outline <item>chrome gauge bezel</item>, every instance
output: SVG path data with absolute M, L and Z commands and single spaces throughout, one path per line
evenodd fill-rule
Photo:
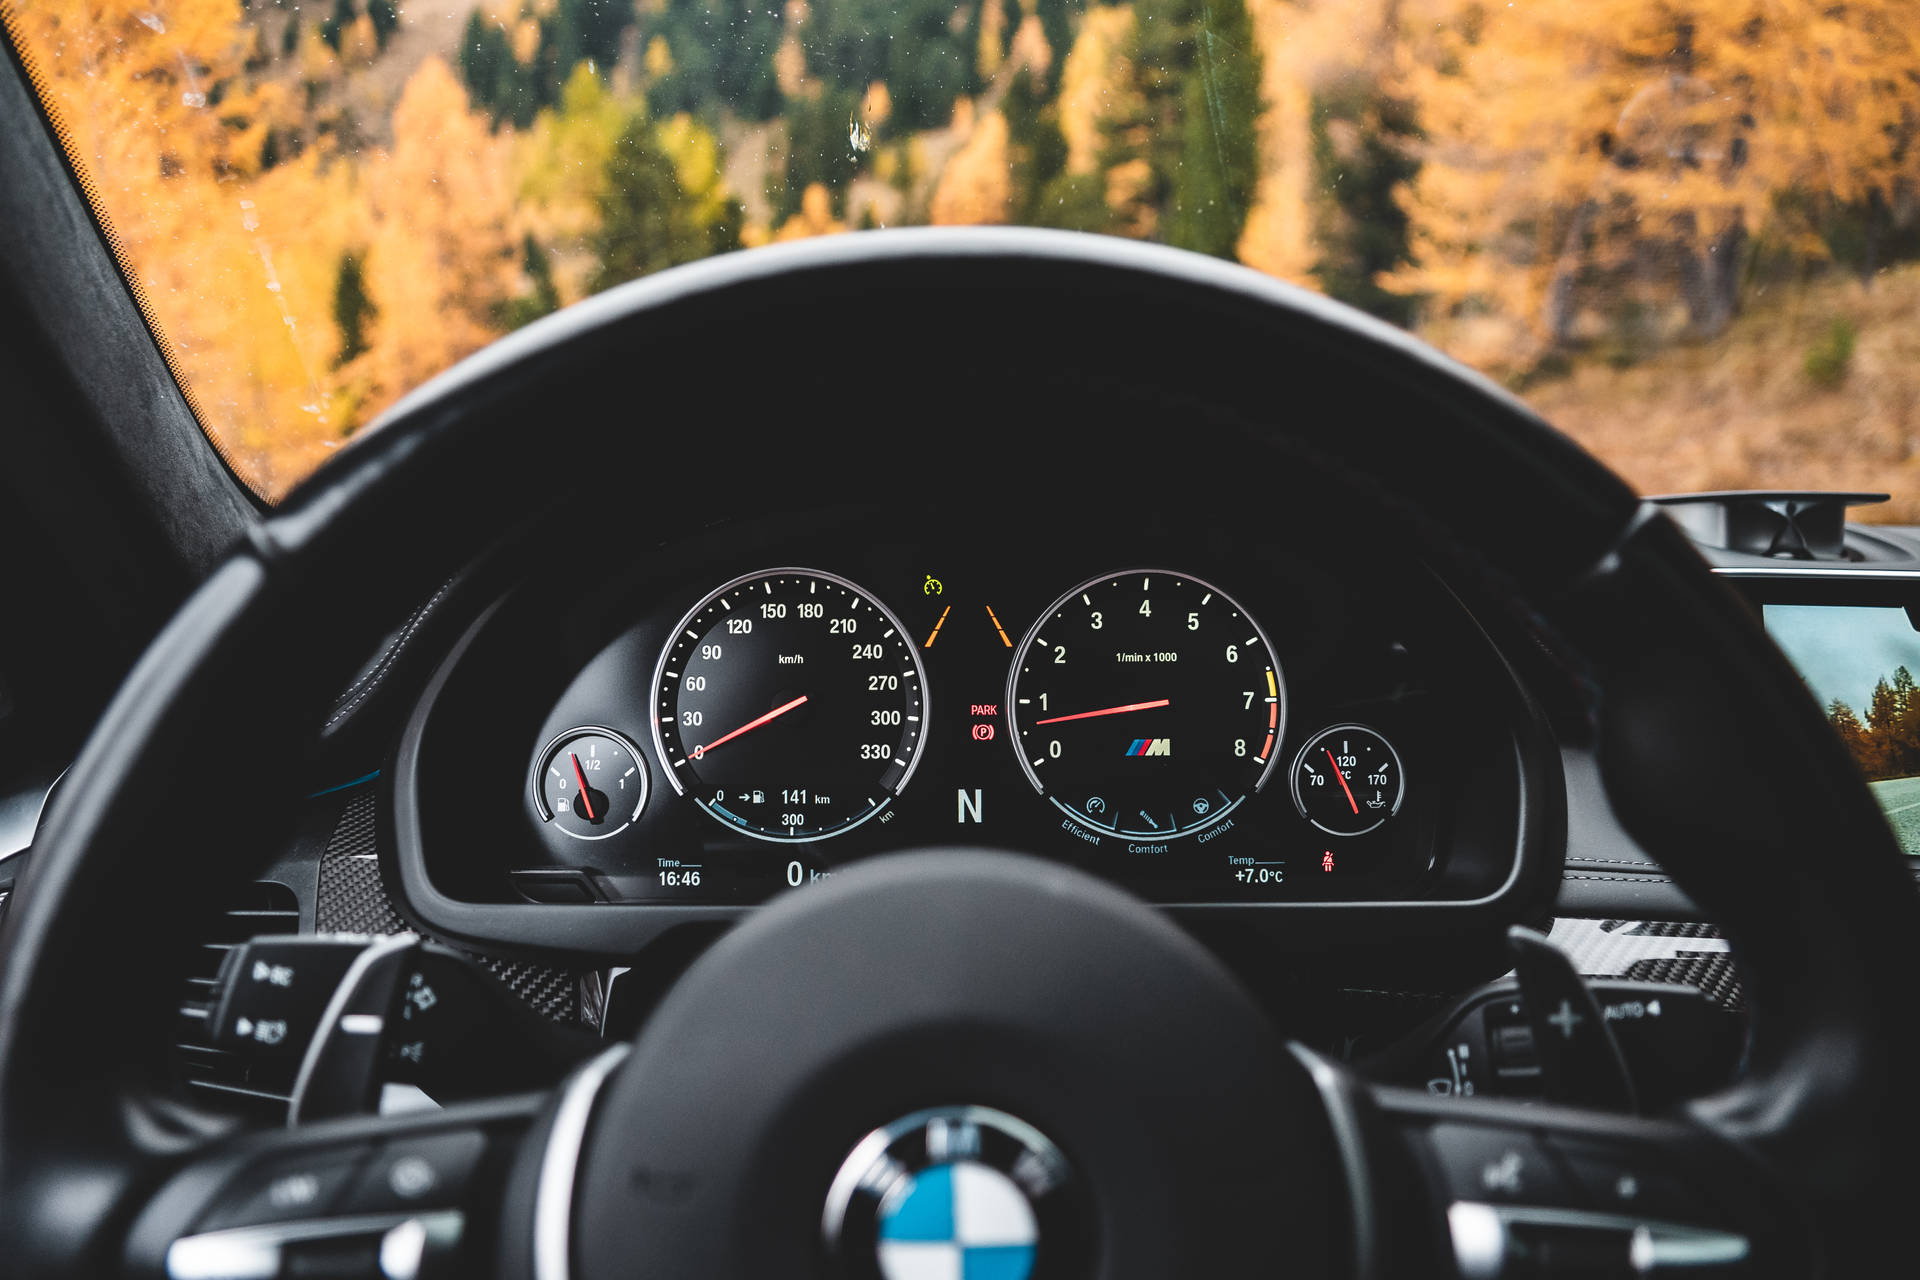
M 924 661 L 901 620 L 875 593 L 840 575 L 806 566 L 782 566 L 744 573 L 709 591 L 679 618 L 655 660 L 648 698 L 651 739 L 662 772 L 677 796 L 690 796 L 675 761 L 689 758 L 683 753 L 669 751 L 661 725 L 662 692 L 668 664 L 682 636 L 692 630 L 692 624 L 720 598 L 756 582 L 787 576 L 812 578 L 839 587 L 865 603 L 900 637 L 919 689 L 920 719 L 913 750 L 899 779 L 886 798 L 872 805 L 855 820 L 825 831 L 786 837 L 733 822 L 716 814 L 696 795 L 691 799 L 709 819 L 730 833 L 780 845 L 805 845 L 845 835 L 887 810 L 893 800 L 904 794 L 920 764 L 930 737 L 931 699 Z
M 1371 725 L 1358 722 L 1342 722 L 1325 726 L 1309 735 L 1295 754 L 1291 765 L 1289 790 L 1293 802 L 1301 817 L 1316 829 L 1327 835 L 1343 839 L 1364 836 L 1376 831 L 1397 815 L 1405 801 L 1409 785 L 1405 768 L 1396 748 L 1386 734 Z M 1326 826 L 1312 816 L 1300 790 L 1300 776 L 1304 762 L 1311 749 L 1330 735 L 1342 731 L 1357 731 L 1371 735 L 1384 747 L 1397 772 L 1396 792 L 1392 805 L 1375 823 L 1354 831 L 1338 831 Z
M 535 811 L 546 828 L 576 840 L 597 841 L 608 839 L 629 829 L 639 818 L 650 798 L 650 772 L 644 755 L 629 736 L 597 723 L 572 727 L 551 738 L 537 753 L 529 781 L 530 794 Z M 613 740 L 625 748 L 635 763 L 635 771 L 639 781 L 639 795 L 627 819 L 616 828 L 597 834 L 582 834 L 556 822 L 554 813 L 543 792 L 542 778 L 561 746 L 570 740 L 587 735 L 599 735 Z
M 1022 771 L 1033 788 L 1076 824 L 1087 826 L 1090 830 L 1124 839 L 1175 840 L 1208 831 L 1237 810 L 1247 797 L 1260 793 L 1272 778 L 1286 740 L 1289 699 L 1284 672 L 1268 632 L 1237 597 L 1209 580 L 1192 573 L 1155 566 L 1135 566 L 1102 573 L 1083 580 L 1057 596 L 1038 613 L 1015 648 L 1006 678 L 1004 704 L 1009 744 Z M 1135 576 L 1176 578 L 1218 598 L 1252 628 L 1267 656 L 1267 668 L 1273 676 L 1273 705 L 1277 707 L 1271 740 L 1263 766 L 1250 788 L 1200 821 L 1165 833 L 1134 832 L 1088 823 L 1088 817 L 1064 802 L 1045 785 L 1022 747 L 1022 728 L 1019 716 L 1019 688 L 1022 666 L 1045 625 L 1080 595 Z

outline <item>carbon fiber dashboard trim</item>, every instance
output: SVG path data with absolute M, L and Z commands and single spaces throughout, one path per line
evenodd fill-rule
M 375 795 L 371 787 L 363 787 L 347 799 L 321 861 L 316 912 L 316 930 L 323 932 L 349 932 L 385 935 L 417 930 L 399 915 L 384 887 L 379 864 Z M 537 1012 L 556 1021 L 579 1022 L 578 972 L 508 960 L 467 952 Z
M 1695 922 L 1561 918 L 1554 921 L 1549 938 L 1569 954 L 1582 976 L 1680 983 L 1695 986 L 1724 1007 L 1736 1011 L 1744 1006 L 1742 987 L 1729 943 L 1714 925 Z

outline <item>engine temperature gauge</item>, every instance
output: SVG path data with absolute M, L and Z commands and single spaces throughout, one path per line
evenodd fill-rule
M 1405 794 L 1405 781 L 1400 759 L 1391 744 L 1378 732 L 1360 724 L 1341 724 L 1326 729 L 1311 737 L 1294 761 L 1292 773 L 1292 793 L 1298 810 L 1315 826 L 1335 836 L 1357 836 L 1376 829 L 1397 813 Z
M 533 801 L 542 820 L 569 837 L 588 840 L 604 839 L 626 829 L 639 815 L 648 798 L 649 783 L 646 765 L 630 741 L 606 728 L 588 727 L 572 729 L 552 741 L 542 753 L 533 785 Z

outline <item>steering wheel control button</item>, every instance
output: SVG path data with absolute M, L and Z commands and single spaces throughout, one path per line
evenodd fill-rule
M 1570 1205 L 1580 1202 L 1544 1147 L 1524 1130 L 1441 1123 L 1428 1130 L 1427 1140 L 1451 1195 L 1458 1200 L 1516 1204 Z
M 1478 1202 L 1456 1202 L 1448 1208 L 1448 1230 L 1461 1280 L 1571 1280 L 1576 1277 L 1604 1280 L 1651 1276 L 1716 1277 L 1748 1274 L 1744 1266 L 1751 1251 L 1750 1242 L 1740 1235 L 1618 1215 L 1549 1208 L 1492 1205 Z
M 344 1213 L 408 1212 L 456 1206 L 463 1198 L 486 1148 L 486 1140 L 479 1131 L 462 1130 L 389 1143 L 369 1162 L 343 1203 Z
M 1713 1221 L 1716 1217 L 1702 1197 L 1671 1171 L 1647 1157 L 1605 1143 L 1549 1135 L 1548 1144 L 1559 1156 L 1593 1206 L 1606 1211 L 1672 1221 Z
M 847 1157 L 829 1191 L 821 1228 L 827 1245 L 849 1276 L 897 1280 L 992 1277 L 996 1280 L 1043 1280 L 1064 1274 L 1084 1252 L 1069 1167 L 1063 1154 L 1037 1130 L 1007 1114 L 980 1107 L 949 1107 L 917 1112 L 869 1135 Z
M 201 1230 L 217 1230 L 320 1217 L 332 1211 L 345 1188 L 367 1158 L 365 1147 L 310 1154 L 248 1169 L 227 1190 L 202 1220 Z
M 338 1217 L 207 1232 L 173 1241 L 164 1257 L 167 1280 L 280 1280 L 297 1276 L 305 1280 L 434 1280 L 463 1274 L 459 1253 L 465 1231 L 465 1215 L 450 1211 L 411 1216 L 390 1215 Z
M 248 1060 L 248 1087 L 282 1093 L 291 1092 L 299 1068 L 338 984 L 368 945 L 365 937 L 310 936 L 261 938 L 244 943 L 230 952 L 220 972 L 221 989 L 214 1005 L 214 1045 Z

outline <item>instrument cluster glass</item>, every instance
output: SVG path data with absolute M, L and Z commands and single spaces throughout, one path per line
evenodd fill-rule
M 752 570 L 663 608 L 593 656 L 545 717 L 526 792 L 541 853 L 512 856 L 507 879 L 536 900 L 555 901 L 555 876 L 572 875 L 566 900 L 747 903 L 821 880 L 848 862 L 899 848 L 986 846 L 1032 853 L 1086 867 L 1162 902 L 1315 900 L 1415 893 L 1436 863 L 1436 821 L 1420 801 L 1423 772 L 1437 783 L 1448 770 L 1446 753 L 1433 751 L 1435 717 L 1405 645 L 1342 615 L 1326 582 L 1268 583 L 1228 565 L 1203 574 L 1146 561 L 1064 580 L 1040 567 L 1025 580 L 896 558 Z

